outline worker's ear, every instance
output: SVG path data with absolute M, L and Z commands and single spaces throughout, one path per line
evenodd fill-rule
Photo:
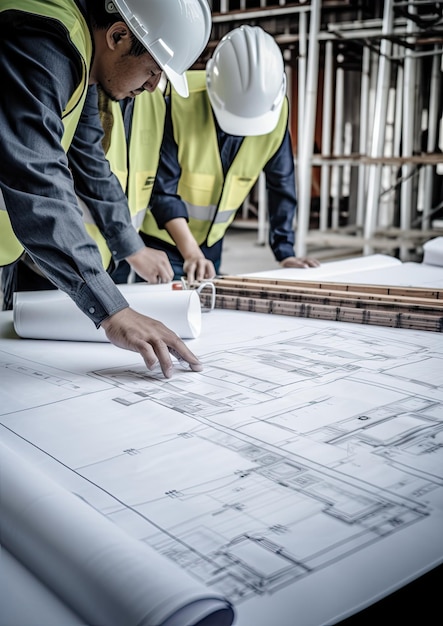
M 130 41 L 130 33 L 129 29 L 125 23 L 121 21 L 122 22 L 117 22 L 110 26 L 106 34 L 106 38 L 108 46 L 112 49 L 114 49 L 123 42 Z

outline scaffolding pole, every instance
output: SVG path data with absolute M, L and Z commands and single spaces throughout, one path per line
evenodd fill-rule
M 362 64 L 362 68 L 360 92 L 360 113 L 359 136 L 359 154 L 366 154 L 368 146 L 369 99 L 370 87 L 370 59 L 371 55 L 369 47 L 363 48 Z M 365 202 L 367 185 L 367 167 L 361 163 L 358 167 L 357 209 L 356 212 L 356 224 L 359 228 L 363 227 Z
M 404 67 L 404 80 L 403 103 L 404 108 L 403 121 L 402 144 L 402 157 L 408 159 L 413 155 L 414 143 L 415 112 L 416 68 L 416 61 L 410 48 L 406 48 L 405 52 Z M 412 177 L 414 165 L 409 161 L 402 166 L 402 180 L 400 196 L 400 229 L 406 230 L 410 228 L 412 211 L 413 183 Z M 412 20 L 408 20 L 407 31 L 412 35 L 415 31 L 415 24 Z M 400 259 L 404 260 L 407 254 L 407 250 L 403 245 L 400 249 Z M 413 13 L 415 10 L 412 2 L 410 2 L 409 12 Z M 414 39 L 410 37 L 407 42 L 413 43 Z
M 428 113 L 428 127 L 427 150 L 430 154 L 436 150 L 437 142 L 438 112 L 439 112 L 441 88 L 441 72 L 440 67 L 442 60 L 442 46 L 437 45 L 433 47 L 435 53 L 433 58 L 431 76 L 429 100 Z M 422 229 L 426 230 L 430 228 L 431 222 L 432 198 L 433 194 L 433 179 L 435 167 L 428 165 L 425 168 L 424 198 L 423 211 Z
M 372 141 L 370 157 L 379 158 L 383 156 L 388 97 L 390 82 L 390 65 L 391 43 L 386 37 L 381 40 L 374 118 Z M 377 223 L 378 209 L 381 181 L 381 164 L 375 164 L 370 169 L 368 180 L 368 197 L 364 229 L 364 255 L 369 255 L 373 253 L 371 242 Z M 391 32 L 393 24 L 393 0 L 386 0 L 384 7 L 382 34 L 387 34 Z
M 335 106 L 334 135 L 334 156 L 339 156 L 343 154 L 344 136 L 344 71 L 342 65 L 343 59 L 342 55 L 338 55 L 337 59 L 338 65 L 336 71 Z M 342 195 L 343 165 L 337 164 L 332 167 L 332 187 L 333 191 L 332 206 L 332 213 L 331 224 L 333 229 L 337 229 L 339 225 L 340 199 Z
M 325 63 L 324 74 L 323 97 L 322 134 L 322 155 L 327 157 L 331 155 L 332 120 L 333 72 L 333 45 L 331 41 L 327 41 L 325 47 Z M 323 232 L 327 230 L 328 226 L 329 206 L 331 194 L 331 183 L 330 185 L 331 174 L 330 165 L 322 165 L 321 170 L 320 209 L 319 229 Z
M 315 130 L 315 121 L 317 105 L 318 62 L 319 52 L 318 34 L 320 29 L 321 0 L 312 0 L 311 6 L 309 38 L 308 64 L 306 86 L 306 95 L 304 105 L 305 116 L 304 123 L 304 129 L 300 157 L 298 162 L 299 166 L 299 196 L 296 241 L 296 256 L 301 257 L 306 256 L 306 240 L 309 227 L 311 196 L 312 170 L 312 161 Z
M 297 151 L 299 155 L 302 151 L 305 103 L 306 85 L 307 46 L 307 17 L 306 12 L 302 12 L 299 17 L 299 40 L 298 63 L 298 100 L 297 113 L 298 117 L 297 130 Z

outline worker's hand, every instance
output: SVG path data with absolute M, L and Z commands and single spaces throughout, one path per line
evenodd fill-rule
M 203 367 L 197 357 L 192 353 L 178 336 L 161 322 L 141 314 L 128 307 L 111 316 L 102 322 L 102 326 L 110 342 L 118 347 L 140 353 L 148 369 L 152 370 L 158 362 L 165 377 L 170 379 L 173 369 L 171 354 L 179 360 L 188 363 L 191 369 L 197 372 L 202 371 Z
M 301 258 L 293 257 L 288 257 L 280 262 L 280 265 L 285 268 L 310 268 L 319 267 L 320 263 L 317 259 L 306 257 L 299 257 Z
M 216 275 L 215 267 L 212 262 L 204 257 L 193 257 L 185 259 L 183 266 L 184 273 L 186 274 L 188 284 L 192 284 L 199 281 L 213 279 Z
M 138 275 L 144 280 L 149 283 L 167 283 L 173 280 L 174 272 L 166 253 L 162 251 L 151 248 L 145 246 L 144 248 L 126 258 L 127 261 Z

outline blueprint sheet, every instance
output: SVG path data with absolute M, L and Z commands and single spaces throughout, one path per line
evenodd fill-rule
M 164 380 L 159 369 L 149 373 L 137 355 L 103 344 L 16 340 L 8 314 L 1 314 L 0 367 L 0 439 L 124 529 L 185 570 L 191 576 L 231 600 L 236 608 L 235 626 L 303 626 L 331 624 L 363 608 L 443 562 L 443 334 L 222 310 L 203 314 L 201 337 L 186 342 L 205 364 L 203 373 L 191 372 L 177 364 L 172 379 Z

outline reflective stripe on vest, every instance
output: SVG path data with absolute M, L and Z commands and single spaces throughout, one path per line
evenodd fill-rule
M 178 187 L 178 193 L 187 206 L 190 229 L 199 246 L 205 242 L 211 246 L 221 239 L 234 218 L 237 211 L 250 192 L 264 166 L 276 152 L 282 143 L 286 130 L 288 118 L 288 103 L 286 99 L 277 126 L 273 132 L 263 136 L 245 137 L 239 150 L 224 179 L 213 115 L 206 89 L 205 71 L 189 71 L 187 75 L 190 94 L 188 98 L 182 98 L 172 89 L 171 111 L 174 137 L 178 147 L 178 158 L 181 169 L 181 175 Z M 174 245 L 173 240 L 164 229 L 159 229 L 152 214 L 148 211 L 142 227 L 143 232 Z
M 74 2 L 68 2 L 64 0 L 53 0 L 49 2 L 42 0 L 20 0 L 20 9 L 16 8 L 17 0 L 2 0 L 0 10 L 18 10 L 45 17 L 54 19 L 62 23 L 67 31 L 67 35 L 77 51 L 82 63 L 82 80 L 72 95 L 63 113 L 64 133 L 62 139 L 63 148 L 67 151 L 71 143 L 79 120 L 86 94 L 92 51 L 92 42 L 88 26 L 82 14 Z M 14 234 L 5 205 L 3 194 L 0 191 L 0 266 L 9 264 L 17 260 L 25 250 Z

